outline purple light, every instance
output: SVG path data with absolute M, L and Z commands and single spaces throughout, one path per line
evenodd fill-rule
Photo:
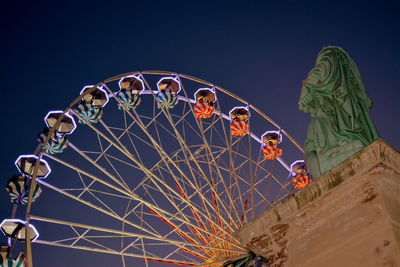
M 196 97 L 197 93 L 203 90 L 205 90 L 209 91 L 214 94 L 215 97 L 215 93 L 214 90 L 213 90 L 210 88 L 199 88 L 194 94 L 194 99 L 196 102 Z M 215 101 L 214 99 L 213 104 Z
M 129 75 L 124 77 L 119 80 L 118 85 L 121 90 L 121 82 L 126 78 L 133 78 L 137 79 L 141 83 L 143 90 L 142 89 L 139 93 L 139 96 L 144 90 L 145 86 L 143 80 L 141 79 L 139 74 L 135 74 L 133 75 Z
M 20 155 L 16 160 L 14 164 L 16 164 L 15 165 L 22 175 L 27 175 L 20 171 L 20 167 L 18 166 L 18 162 L 23 158 L 34 158 L 36 162 L 38 159 L 39 158 L 35 155 Z M 40 163 L 43 163 L 46 167 L 48 171 L 46 175 L 42 177 L 38 177 L 38 179 L 43 179 L 47 177 L 51 172 L 51 169 L 49 165 L 46 160 L 42 159 L 41 158 Z
M 109 100 L 108 95 L 106 91 L 100 87 L 97 86 L 96 89 L 102 91 L 104 94 L 106 98 L 106 102 L 101 106 L 103 107 L 107 104 Z M 88 86 L 84 86 L 82 90 L 80 91 L 80 95 L 82 95 L 86 89 L 87 90 L 89 88 L 91 88 L 95 86 L 93 85 L 86 85 Z
M 13 223 L 26 225 L 26 222 L 20 219 L 5 219 L 1 222 L 0 227 L 0 228 L 4 235 L 7 236 L 7 235 L 3 230 L 3 225 L 6 223 Z M 31 224 L 29 224 L 28 227 L 33 231 L 35 235 L 31 242 L 35 242 L 39 236 L 39 234 L 36 228 Z M 25 233 L 26 237 L 28 233 Z
M 248 107 L 240 106 L 239 106 L 232 108 L 229 112 L 229 118 L 231 118 L 231 113 L 237 109 L 245 109 L 247 112 L 249 117 L 250 117 L 250 113 L 248 109 Z
M 164 77 L 160 79 L 157 83 L 157 89 L 159 88 L 159 84 L 164 80 L 169 79 L 171 79 L 178 83 L 179 89 L 177 92 L 174 93 L 178 94 L 181 90 L 181 86 L 180 82 L 175 78 L 170 76 L 168 77 Z
M 65 114 L 63 115 L 71 119 L 73 125 L 73 129 L 68 133 L 65 134 L 72 134 L 75 130 L 77 126 L 73 117 L 70 115 L 60 110 L 52 110 L 54 111 L 49 111 L 44 118 L 45 123 L 48 128 L 51 128 L 48 123 L 46 119 L 52 114 Z
M 282 136 L 279 131 L 269 131 L 265 132 L 261 137 L 261 141 L 262 140 L 265 138 L 263 137 L 270 133 L 275 133 L 279 136 L 279 140 L 278 143 L 281 143 L 282 141 Z
M 303 163 L 304 165 L 304 160 L 298 160 L 294 162 L 290 165 L 290 170 L 292 175 L 296 175 L 296 174 L 293 170 L 294 165 L 298 164 L 299 163 Z

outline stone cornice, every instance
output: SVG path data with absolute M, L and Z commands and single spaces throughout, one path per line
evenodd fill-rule
M 328 193 L 334 188 L 352 178 L 356 174 L 361 174 L 365 173 L 379 165 L 384 165 L 395 172 L 400 173 L 400 152 L 381 139 L 378 139 L 337 166 L 317 179 L 305 188 L 297 192 L 291 196 L 277 204 L 271 209 L 265 212 L 258 217 L 241 228 L 237 234 L 241 232 L 251 232 L 248 228 L 261 227 L 267 225 L 273 225 L 293 215 L 305 206 L 320 198 Z

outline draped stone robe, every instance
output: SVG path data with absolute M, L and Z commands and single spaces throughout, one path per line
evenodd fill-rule
M 305 142 L 305 161 L 312 175 L 317 177 L 333 168 L 353 154 L 372 142 L 379 136 L 369 114 L 371 106 L 371 101 L 366 92 L 358 70 L 354 62 L 342 48 L 329 46 L 322 49 L 317 58 L 315 66 L 304 81 L 299 102 L 299 109 L 311 114 L 311 121 L 308 128 L 307 138 Z

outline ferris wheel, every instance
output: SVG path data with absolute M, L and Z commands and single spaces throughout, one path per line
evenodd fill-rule
M 15 162 L 18 173 L 7 182 L 6 188 L 13 206 L 12 216 L 1 223 L 0 227 L 9 243 L 0 249 L 4 266 L 30 266 L 36 261 L 35 252 L 48 246 L 58 247 L 66 256 L 71 249 L 93 252 L 90 257 L 105 255 L 115 264 L 103 266 L 165 266 L 166 263 L 189 266 L 249 266 L 243 264 L 255 259 L 254 255 L 241 245 L 234 232 L 279 201 L 310 183 L 311 179 L 302 160 L 302 148 L 284 129 L 253 105 L 223 88 L 191 76 L 165 71 L 139 71 L 115 76 L 96 84 L 83 87 L 78 97 L 64 110 L 51 111 L 44 117 L 44 128 L 38 136 L 39 145 L 32 154 L 21 155 Z M 17 249 L 25 251 L 26 259 L 22 253 L 16 254 Z

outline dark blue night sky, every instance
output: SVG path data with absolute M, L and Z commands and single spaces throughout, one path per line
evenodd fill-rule
M 199 77 L 228 89 L 264 111 L 290 133 L 302 144 L 305 138 L 309 117 L 298 109 L 297 103 L 303 79 L 313 66 L 318 52 L 323 46 L 334 45 L 343 47 L 355 61 L 361 73 L 367 92 L 373 101 L 371 115 L 382 138 L 396 148 L 400 149 L 399 127 L 400 71 L 400 27 L 399 4 L 394 1 L 257 1 L 225 2 L 187 1 L 179 3 L 172 1 L 6 1 L 0 3 L 1 42 L 1 89 L 3 96 L 1 108 L 2 120 L 0 168 L 4 183 L 15 172 L 14 161 L 18 155 L 32 153 L 36 145 L 36 136 L 43 126 L 43 117 L 50 109 L 64 109 L 78 94 L 82 87 L 121 73 L 139 70 L 167 70 Z M 1 218 L 8 217 L 10 206 L 5 193 L 1 192 Z M 71 260 L 57 265 L 61 267 L 70 266 Z M 50 250 L 61 258 L 60 250 Z M 98 261 L 97 267 L 107 266 Z

